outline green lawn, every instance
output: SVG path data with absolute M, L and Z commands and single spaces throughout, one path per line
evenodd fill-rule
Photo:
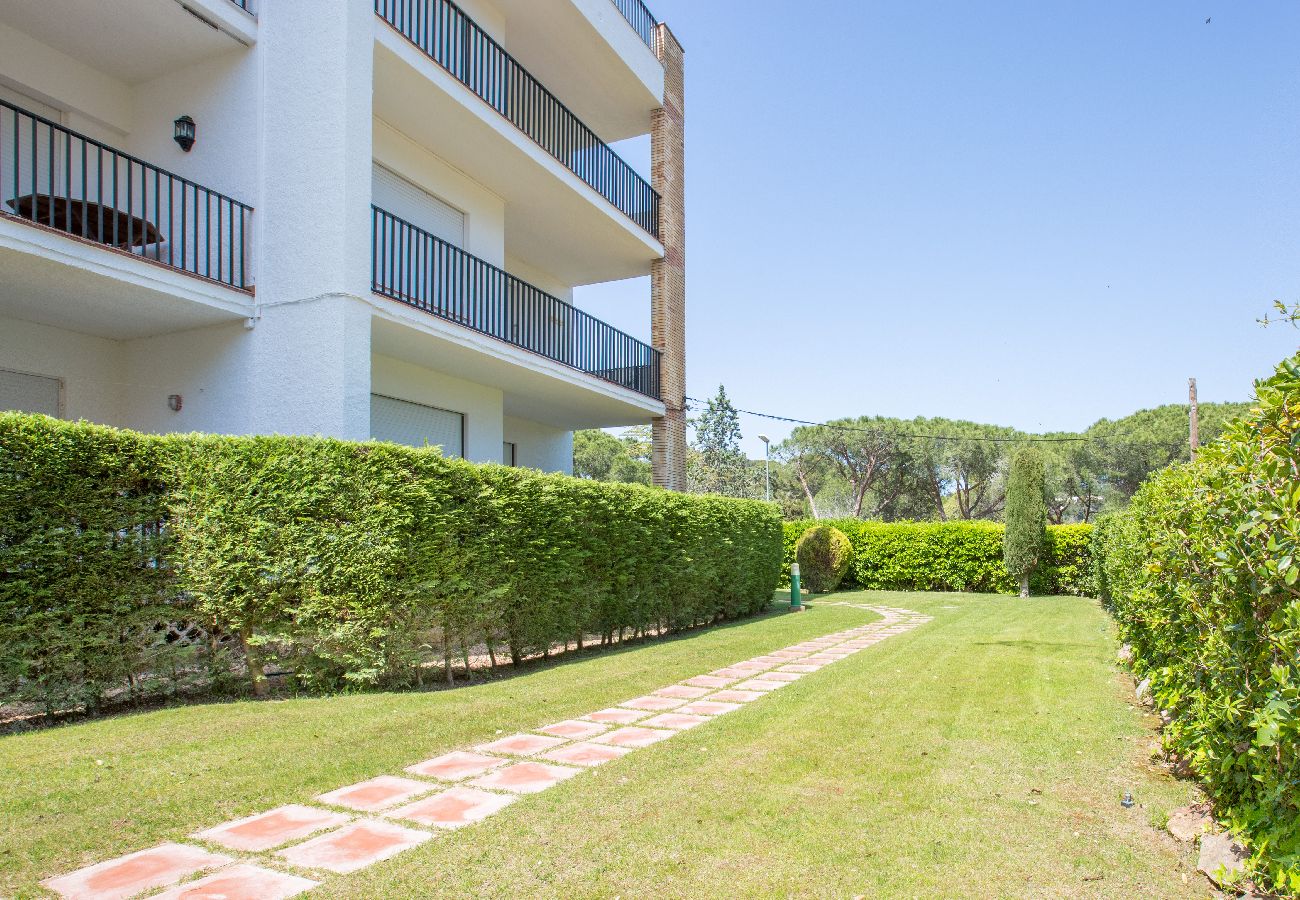
M 1190 854 L 1151 826 L 1195 794 L 1146 764 L 1152 723 L 1130 704 L 1131 688 L 1116 672 L 1108 620 L 1093 601 L 1068 598 L 1030 600 L 970 595 L 859 593 L 829 599 L 897 605 L 933 614 L 935 621 L 855 655 L 727 716 L 515 804 L 485 823 L 447 835 L 355 876 L 331 879 L 311 897 L 531 896 L 1207 897 L 1210 891 L 1192 872 Z M 0 896 L 38 896 L 37 879 L 366 778 L 450 750 L 596 709 L 727 663 L 867 621 L 871 614 L 822 599 L 807 614 L 773 616 L 620 652 L 594 655 L 491 684 L 453 691 L 185 707 L 0 738 Z M 1140 803 L 1127 811 L 1117 801 L 1129 789 Z

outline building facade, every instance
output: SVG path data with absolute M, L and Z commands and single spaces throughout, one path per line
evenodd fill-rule
M 0 0 L 0 406 L 156 432 L 313 434 L 438 445 L 450 456 L 569 472 L 574 429 L 655 423 L 657 483 L 680 488 L 684 479 L 684 114 L 681 46 L 640 0 L 125 0 L 90 4 L 74 0 Z M 575 286 L 651 275 L 652 336 L 639 340 L 572 306 Z M 650 134 L 653 160 L 650 180 L 637 174 L 608 144 Z

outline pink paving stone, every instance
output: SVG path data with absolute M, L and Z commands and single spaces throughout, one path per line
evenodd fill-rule
M 767 666 L 775 665 L 785 661 L 786 657 L 781 656 L 774 654 L 765 655 L 753 658 L 752 662 L 761 663 L 765 664 Z
M 746 703 L 764 696 L 762 692 L 743 690 L 723 690 L 712 695 L 709 699 L 715 701 L 730 703 Z
M 69 900 L 121 900 L 152 889 L 170 886 L 205 869 L 214 868 L 234 862 L 231 857 L 206 851 L 196 847 L 172 843 L 167 843 L 147 850 L 140 851 L 43 881 L 43 886 Z
M 697 699 L 710 693 L 708 686 L 694 686 L 678 684 L 659 689 L 653 692 L 654 696 L 685 699 Z
M 748 691 L 769 692 L 783 687 L 788 686 L 788 682 L 776 681 L 761 679 L 753 679 L 739 683 L 736 687 L 739 690 Z
M 405 819 L 425 825 L 448 829 L 456 829 L 482 820 L 506 807 L 518 798 L 496 793 L 491 793 L 464 786 L 458 786 L 431 797 L 420 800 L 387 813 L 387 817 Z
M 197 833 L 193 837 L 245 852 L 262 852 L 325 829 L 337 827 L 349 821 L 349 816 L 340 813 L 294 804 L 276 808 L 263 813 L 225 823 Z
M 342 806 L 364 812 L 376 812 L 399 804 L 432 790 L 433 786 L 426 783 L 398 777 L 385 775 L 320 795 L 314 799 L 327 804 Z
M 760 662 L 751 659 L 738 663 L 732 664 L 729 668 L 746 672 L 752 673 L 765 670 L 772 667 L 772 664 Z
M 748 669 L 743 669 L 733 666 L 724 668 L 708 673 L 712 676 L 726 678 L 733 680 L 750 677 L 754 674 L 752 670 Z
M 682 730 L 688 729 L 709 722 L 709 716 L 703 715 L 682 714 L 674 712 L 659 715 L 647 720 L 643 724 L 647 727 L 655 727 Z
M 643 696 L 619 704 L 629 708 L 654 711 L 664 711 L 674 709 L 686 702 L 681 699 L 656 696 Z
M 606 744 L 619 747 L 642 748 L 672 736 L 675 731 L 654 729 L 634 726 L 621 728 L 595 739 L 594 743 Z
M 465 751 L 455 751 L 406 768 L 410 773 L 447 781 L 457 781 L 482 774 L 492 768 L 505 764 L 509 760 Z
M 627 725 L 645 718 L 649 713 L 645 711 L 612 708 L 595 712 L 582 717 L 592 721 L 609 724 Z
M 549 735 L 575 740 L 581 740 L 596 736 L 608 730 L 608 725 L 587 721 L 567 720 L 538 729 L 539 732 Z
M 433 834 L 403 827 L 392 823 L 369 820 L 363 820 L 295 846 L 279 851 L 278 855 L 294 865 L 305 868 L 322 869 L 341 874 L 348 874 L 389 858 L 431 839 Z
M 682 714 L 716 716 L 742 708 L 741 704 L 734 703 L 718 702 L 711 700 L 701 700 L 686 705 L 676 711 Z
M 683 683 L 690 686 L 714 689 L 724 687 L 739 679 L 736 677 L 729 678 L 712 675 L 703 675 L 688 679 Z
M 517 734 L 512 736 L 478 746 L 477 750 L 487 753 L 502 753 L 526 756 L 535 754 L 555 747 L 567 741 L 563 738 L 526 734 Z
M 470 782 L 473 786 L 503 790 L 524 794 L 538 793 L 580 773 L 579 769 L 533 762 L 523 762 L 494 771 L 485 776 Z
M 797 651 L 777 651 L 768 655 L 779 660 L 787 660 L 801 658 L 804 654 Z
M 590 767 L 596 766 L 619 758 L 631 752 L 631 748 L 616 747 L 582 742 L 571 744 L 542 754 L 540 758 L 555 762 Z
M 199 880 L 181 885 L 157 895 L 151 895 L 149 900 L 288 900 L 316 887 L 320 882 L 248 864 L 240 864 Z
M 762 680 L 769 681 L 792 682 L 802 677 L 801 673 L 778 671 L 765 673 L 761 676 Z
M 825 665 L 824 663 L 801 663 L 799 664 L 791 664 L 780 667 L 777 671 L 784 672 L 792 672 L 801 674 L 805 674 L 817 671 Z

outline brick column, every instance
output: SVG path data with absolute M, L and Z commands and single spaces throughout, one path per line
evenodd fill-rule
M 652 185 L 660 196 L 660 239 L 666 255 L 652 265 L 652 345 L 661 352 L 661 391 L 667 414 L 653 422 L 653 480 L 656 485 L 676 491 L 686 490 L 685 335 L 685 256 L 684 51 L 665 23 L 657 26 L 657 53 L 665 69 L 664 106 L 652 113 Z

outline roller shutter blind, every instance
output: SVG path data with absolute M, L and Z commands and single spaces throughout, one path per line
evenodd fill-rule
M 39 413 L 54 417 L 60 416 L 61 383 L 59 379 L 4 370 L 0 370 L 0 411 L 15 411 L 31 413 Z
M 445 457 L 464 457 L 464 418 L 463 414 L 372 393 L 371 400 L 371 436 L 376 439 L 415 447 L 440 446 Z
M 461 249 L 465 248 L 465 214 L 377 163 L 373 165 L 372 192 L 374 205 L 399 218 Z

